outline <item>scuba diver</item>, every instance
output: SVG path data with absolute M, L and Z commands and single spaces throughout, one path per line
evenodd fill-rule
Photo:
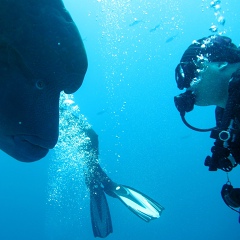
M 214 146 L 211 148 L 212 156 L 207 156 L 205 160 L 205 166 L 209 167 L 209 171 L 216 171 L 220 169 L 228 173 L 240 163 L 240 50 L 232 41 L 229 37 L 218 35 L 211 35 L 195 41 L 187 48 L 175 70 L 175 78 L 177 85 L 180 90 L 187 89 L 184 93 L 174 97 L 175 104 L 185 125 L 193 130 L 202 132 L 211 131 L 210 137 L 215 139 Z M 203 106 L 215 105 L 216 126 L 208 129 L 201 129 L 194 127 L 187 122 L 185 118 L 185 113 L 193 110 L 194 105 Z M 227 183 L 223 185 L 221 195 L 226 205 L 237 212 L 236 208 L 240 208 L 240 188 L 234 188 L 228 178 Z
M 107 200 L 105 193 L 111 197 L 117 198 L 130 210 L 146 222 L 160 217 L 164 208 L 158 203 L 146 195 L 131 187 L 117 183 L 111 180 L 108 175 L 104 172 L 99 163 L 99 149 L 98 136 L 86 119 L 85 116 L 80 113 L 80 108 L 73 102 L 73 95 L 69 94 L 65 94 L 62 92 L 60 96 L 59 127 L 59 139 L 55 148 L 57 165 L 59 166 L 59 162 L 65 162 L 67 164 L 76 164 L 76 169 L 80 165 L 82 165 L 86 185 L 90 193 L 90 205 L 91 219 L 93 232 L 95 237 L 105 238 L 113 231 L 111 218 Z

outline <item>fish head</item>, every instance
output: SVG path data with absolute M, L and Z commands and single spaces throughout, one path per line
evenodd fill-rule
M 11 24 L 11 18 L 5 23 L 11 26 L 18 26 L 14 30 L 4 24 L 3 12 L 0 12 L 0 19 L 2 23 L 0 27 L 0 138 L 0 149 L 17 160 L 25 162 L 30 162 L 38 160 L 44 157 L 56 144 L 58 139 L 59 123 L 59 100 L 60 92 L 71 93 L 75 92 L 81 85 L 87 69 L 87 58 L 81 38 L 76 27 L 67 12 L 50 8 L 35 14 L 34 10 L 27 14 L 19 14 L 19 8 L 15 13 L 13 20 L 18 20 L 18 24 Z

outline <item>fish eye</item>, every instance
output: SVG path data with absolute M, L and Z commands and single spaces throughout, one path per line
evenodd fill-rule
M 36 88 L 40 90 L 42 90 L 45 86 L 45 84 L 43 80 L 38 80 L 35 85 L 36 85 Z

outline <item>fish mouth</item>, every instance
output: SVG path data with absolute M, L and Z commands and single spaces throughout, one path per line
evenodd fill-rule
M 16 156 L 14 156 L 17 160 L 25 162 L 31 162 L 39 160 L 47 155 L 49 149 L 53 148 L 55 144 L 43 140 L 38 137 L 34 136 L 22 135 L 18 135 L 13 137 L 14 142 L 17 148 Z

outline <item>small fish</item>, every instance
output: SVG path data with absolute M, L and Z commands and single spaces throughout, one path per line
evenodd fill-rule
M 157 30 L 160 26 L 160 24 L 159 24 L 154 27 L 155 28 L 150 29 L 150 32 L 153 32 Z
M 180 138 L 182 139 L 186 139 L 190 137 L 192 135 L 185 135 Z
M 129 23 L 129 27 L 135 26 L 136 25 L 144 21 L 140 20 L 134 19 L 134 20 L 130 25 Z
M 107 112 L 106 111 L 104 108 L 103 110 L 102 110 L 98 112 L 97 111 L 97 115 L 101 115 Z
M 177 34 L 169 38 L 164 42 L 167 43 L 168 43 L 174 40 L 178 35 L 178 32 Z

